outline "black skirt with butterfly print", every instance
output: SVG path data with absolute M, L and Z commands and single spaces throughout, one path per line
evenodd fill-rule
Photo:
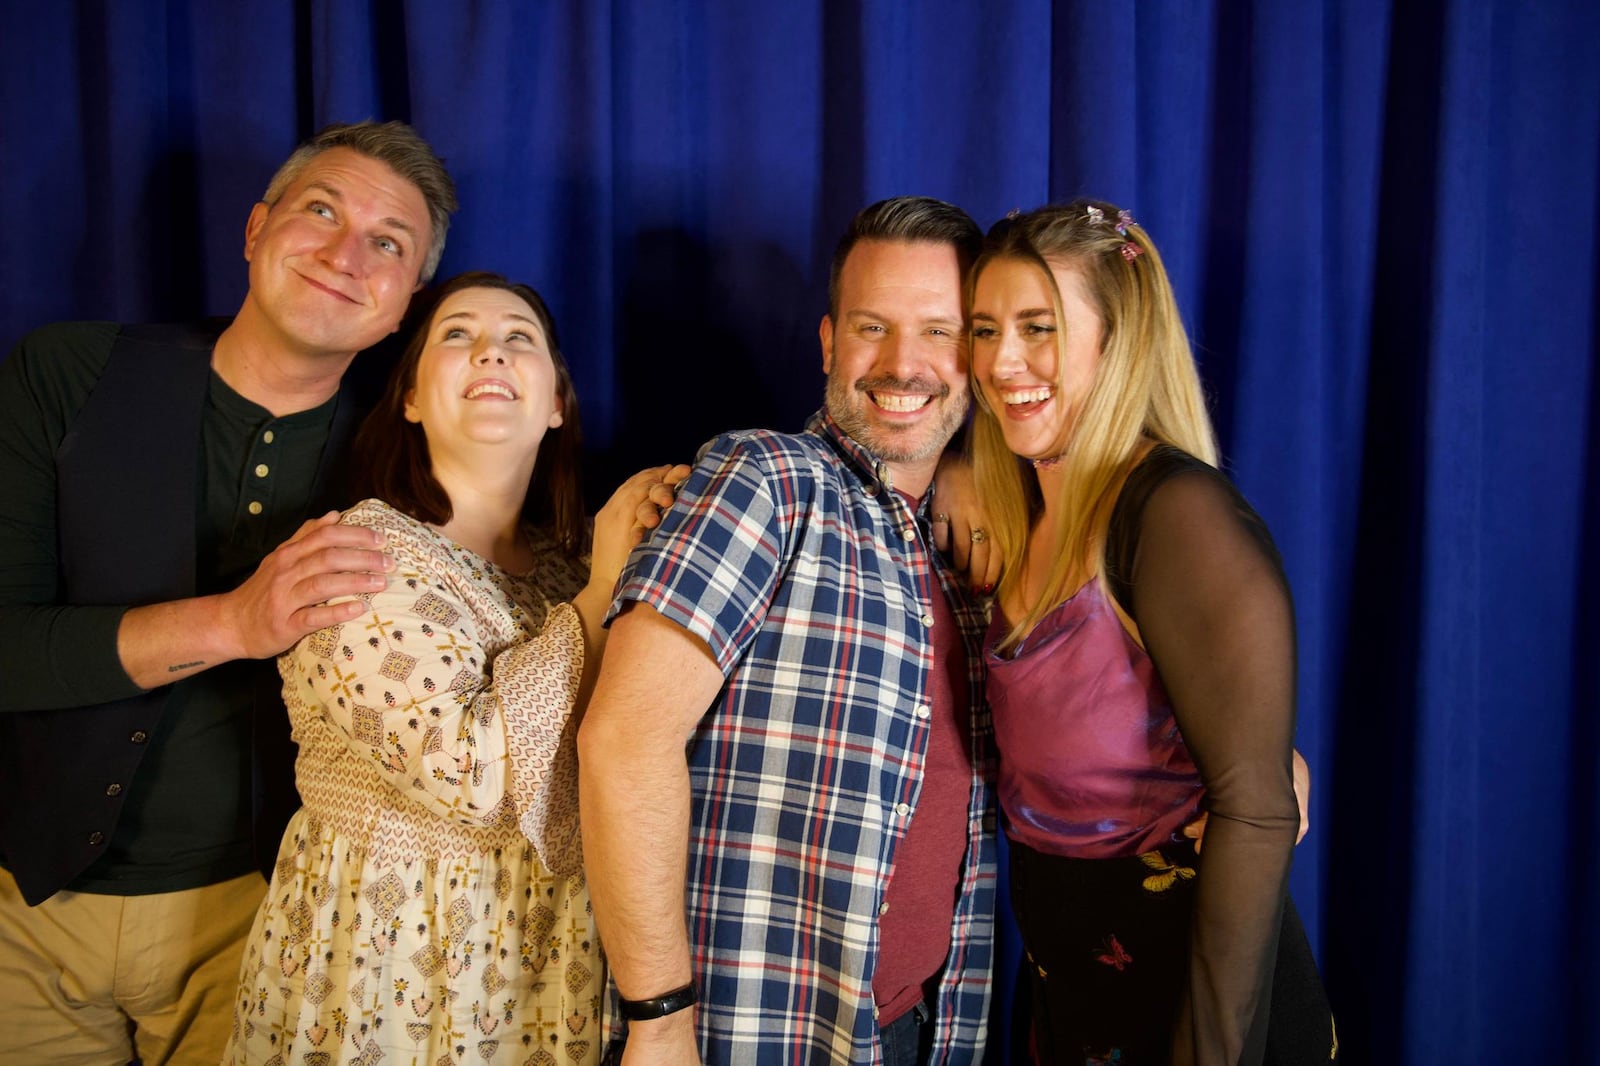
M 1033 1061 L 1044 1066 L 1095 1064 L 1142 1066 L 1168 1063 L 1189 965 L 1187 948 L 1200 860 L 1187 840 L 1139 856 L 1115 859 L 1074 859 L 1040 853 L 1013 840 L 1009 843 L 1011 896 L 1027 954 L 1022 963 L 1030 991 L 1029 1016 L 1020 1027 Z M 1333 1017 L 1303 927 L 1291 901 L 1286 899 L 1273 979 L 1264 1062 L 1278 1066 L 1338 1062 Z

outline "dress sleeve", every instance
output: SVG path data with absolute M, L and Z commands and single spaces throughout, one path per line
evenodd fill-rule
M 1264 1048 L 1277 937 L 1298 821 L 1291 766 L 1295 711 L 1295 645 L 1292 603 L 1279 558 L 1264 525 L 1227 481 L 1214 471 L 1197 463 L 1154 486 L 1143 506 L 1129 582 L 1132 614 L 1170 697 L 1177 722 L 1205 786 L 1208 813 L 1191 940 L 1189 981 L 1174 1039 L 1173 1063 L 1257 1063 Z
M 584 643 L 576 612 L 565 603 L 550 611 L 542 630 L 510 646 L 491 649 L 485 612 L 501 608 L 467 591 L 476 579 L 406 519 L 362 504 L 344 517 L 344 522 L 374 527 L 384 534 L 397 565 L 383 591 L 369 595 L 366 615 L 307 637 L 285 655 L 281 668 L 287 682 L 344 738 L 351 752 L 370 763 L 404 800 L 438 817 L 468 825 L 496 825 L 511 817 L 533 841 L 547 867 L 561 875 L 581 866 L 577 821 L 575 743 L 572 712 L 581 677 Z
M 117 655 L 116 636 L 126 605 L 63 605 L 57 541 L 56 453 L 107 363 L 117 327 L 106 323 L 64 323 L 38 329 L 20 342 L 0 366 L 0 485 L 5 485 L 5 505 L 0 510 L 0 711 L 39 710 L 99 704 L 135 695 L 142 691 L 128 677 Z

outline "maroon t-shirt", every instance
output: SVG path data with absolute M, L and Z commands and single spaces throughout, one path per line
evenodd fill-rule
M 881 1027 L 890 1023 L 917 1005 L 929 980 L 941 972 L 948 957 L 952 927 L 966 845 L 972 772 L 968 671 L 964 646 L 953 613 L 936 582 L 931 611 L 934 621 L 931 631 L 934 659 L 929 688 L 930 730 L 920 798 L 898 849 L 879 924 L 879 955 L 871 986 Z

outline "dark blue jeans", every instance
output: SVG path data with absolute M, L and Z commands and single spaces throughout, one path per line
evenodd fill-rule
M 925 1001 L 919 1003 L 909 1011 L 880 1029 L 880 1046 L 884 1066 L 923 1066 L 930 1060 L 933 1027 L 931 1012 Z

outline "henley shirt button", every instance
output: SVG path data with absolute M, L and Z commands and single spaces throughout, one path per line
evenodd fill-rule
M 274 431 L 268 430 L 264 432 L 262 439 L 264 443 L 271 444 L 274 440 Z
M 105 794 L 110 797 L 118 796 L 122 792 L 123 786 L 119 783 L 111 783 L 106 787 Z
M 136 730 L 130 734 L 130 742 L 137 744 L 142 744 L 146 742 L 148 738 L 146 731 L 140 730 Z
M 921 617 L 922 624 L 926 627 L 931 627 L 934 623 L 934 618 L 931 614 L 923 614 Z
M 255 475 L 260 478 L 263 478 L 267 476 L 269 472 L 269 467 L 265 464 L 258 464 L 254 470 Z
M 890 905 L 886 900 L 879 905 L 878 912 L 881 916 L 885 914 L 890 910 Z
M 903 540 L 908 541 L 914 540 L 916 537 L 916 530 L 912 527 L 905 527 L 901 533 Z
M 875 497 L 879 491 L 879 486 L 874 483 L 864 485 L 864 493 L 869 497 Z
M 98 845 L 104 842 L 104 836 L 102 832 L 98 831 L 94 831 L 89 834 L 88 841 L 91 845 Z
M 896 805 L 894 809 L 896 814 L 903 817 L 908 815 L 911 813 L 911 809 L 909 805 L 903 802 Z
M 919 705 L 915 710 L 916 717 L 920 719 L 928 719 L 931 715 L 931 708 L 927 705 Z
M 263 510 L 263 505 L 258 501 L 251 501 L 248 505 L 247 510 L 252 515 L 260 515 Z

